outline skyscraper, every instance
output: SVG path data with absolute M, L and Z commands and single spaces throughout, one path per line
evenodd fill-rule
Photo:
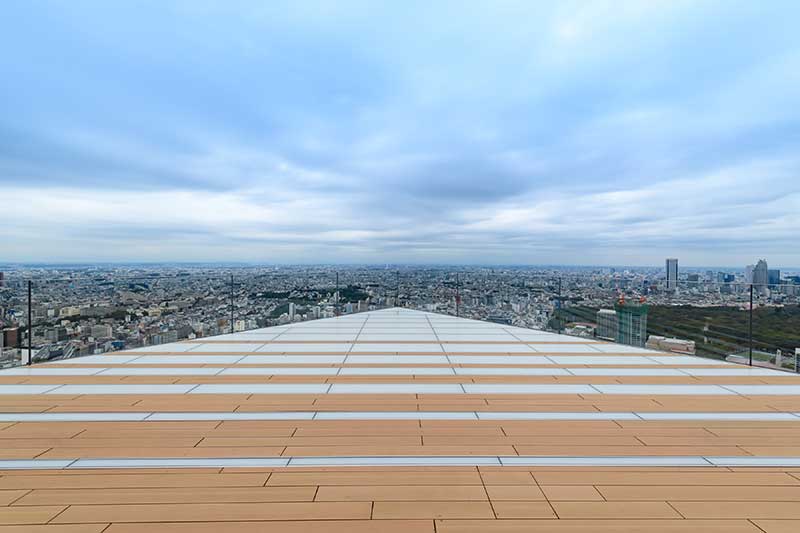
M 667 289 L 673 289 L 677 287 L 678 273 L 678 258 L 667 258 L 666 261 L 666 269 Z
M 618 328 L 616 341 L 621 344 L 644 347 L 647 338 L 647 320 L 648 306 L 643 301 L 638 303 L 626 303 L 624 299 L 620 298 L 619 302 L 615 304 L 615 308 L 618 319 Z
M 781 271 L 778 269 L 768 269 L 768 282 L 770 286 L 775 285 L 779 285 L 781 281 Z
M 761 292 L 765 291 L 767 287 L 769 279 L 768 276 L 768 266 L 765 260 L 761 259 L 754 267 L 752 277 L 752 284 Z

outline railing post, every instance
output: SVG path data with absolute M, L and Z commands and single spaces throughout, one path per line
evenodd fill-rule
M 230 276 L 230 333 L 233 334 L 234 332 L 234 277 L 232 273 Z
M 456 276 L 456 316 L 459 317 L 460 292 L 459 289 L 460 288 L 459 283 L 459 274 L 457 271 Z
M 27 297 L 28 303 L 28 356 L 26 364 L 28 366 L 32 364 L 32 334 L 33 330 L 32 313 L 32 281 L 28 279 L 28 293 Z
M 561 316 L 558 317 L 558 322 L 559 334 L 561 334 L 563 329 L 562 325 L 562 321 L 561 317 L 563 317 L 562 304 L 562 279 L 560 276 L 558 279 L 558 304 L 557 317 L 560 313 Z
M 753 366 L 753 295 L 754 291 L 752 282 L 749 287 L 749 332 L 748 336 L 749 354 L 749 366 Z

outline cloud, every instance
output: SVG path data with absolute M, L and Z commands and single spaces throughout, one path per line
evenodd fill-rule
M 493 3 L 447 2 L 380 5 L 369 2 L 254 3 L 156 2 L 126 4 L 38 2 L 11 6 L 0 42 L 4 83 L 0 95 L 0 177 L 5 233 L 0 258 L 12 261 L 241 260 L 279 262 L 404 262 L 658 264 L 668 255 L 701 265 L 744 264 L 765 255 L 771 264 L 800 265 L 794 230 L 800 221 L 800 163 L 796 156 L 800 143 L 800 43 L 793 22 L 800 13 L 796 2 L 733 6 L 726 2 L 561 2 L 550 4 L 509 1 Z

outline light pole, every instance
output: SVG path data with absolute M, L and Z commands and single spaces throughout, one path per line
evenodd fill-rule
M 753 285 L 751 282 L 749 289 L 749 333 L 748 337 L 749 353 L 749 366 L 752 366 L 753 362 L 753 296 L 754 294 Z

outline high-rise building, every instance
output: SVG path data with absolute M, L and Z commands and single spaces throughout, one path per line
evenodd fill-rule
M 773 285 L 780 285 L 781 281 L 781 271 L 778 269 L 768 269 L 768 284 L 772 286 Z
M 295 320 L 296 310 L 296 306 L 294 302 L 289 302 L 288 307 L 288 312 L 289 320 L 293 322 Z
M 752 283 L 759 292 L 763 292 L 767 289 L 768 281 L 768 266 L 766 260 L 760 259 L 753 270 L 752 279 Z
M 615 307 L 618 319 L 617 342 L 623 344 L 643 347 L 647 339 L 647 318 L 648 306 L 642 302 L 636 303 L 626 303 L 622 297 Z
M 596 336 L 603 339 L 610 340 L 616 340 L 618 328 L 618 320 L 616 311 L 609 309 L 601 309 L 597 311 L 596 320 L 597 325 L 596 332 Z
M 753 274 L 755 267 L 755 265 L 747 265 L 745 268 L 744 279 L 745 277 L 745 283 L 749 284 L 753 283 Z
M 733 282 L 735 282 L 735 275 L 723 272 L 717 272 L 717 281 L 720 285 L 719 289 L 721 293 L 730 294 L 733 290 Z
M 723 272 L 718 272 L 717 275 L 717 282 L 720 283 L 729 283 L 735 281 L 735 276 L 732 274 L 727 273 Z
M 667 258 L 666 261 L 666 271 L 667 289 L 673 289 L 677 287 L 678 273 L 678 258 Z

